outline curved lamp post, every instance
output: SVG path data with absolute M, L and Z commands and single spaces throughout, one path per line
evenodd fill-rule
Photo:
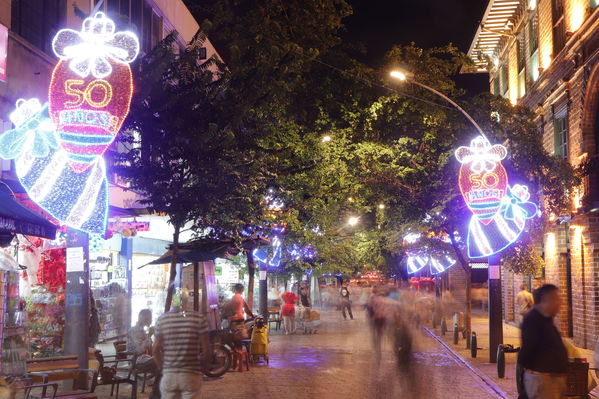
M 481 258 L 488 257 L 489 271 L 489 309 L 490 363 L 496 363 L 496 349 L 503 341 L 500 267 L 499 253 L 516 241 L 524 229 L 526 220 L 534 217 L 538 210 L 535 204 L 528 201 L 530 197 L 527 187 L 519 184 L 509 187 L 507 173 L 501 162 L 507 155 L 507 149 L 500 145 L 491 145 L 481 128 L 468 113 L 455 102 L 442 93 L 422 83 L 416 81 L 411 73 L 397 70 L 390 73 L 391 77 L 414 84 L 444 99 L 462 113 L 475 127 L 481 136 L 472 140 L 470 147 L 463 146 L 457 149 L 455 156 L 461 164 L 459 176 L 459 185 L 466 204 L 473 214 L 470 220 L 467 239 L 468 258 Z
M 395 70 L 390 72 L 390 76 L 397 79 L 401 81 L 408 82 L 423 88 L 435 94 L 451 104 L 465 116 L 474 126 L 483 137 L 486 138 L 486 136 L 481 128 L 473 118 L 461 107 L 454 101 L 442 93 L 435 89 L 429 86 L 419 82 L 415 80 L 413 74 L 405 71 Z

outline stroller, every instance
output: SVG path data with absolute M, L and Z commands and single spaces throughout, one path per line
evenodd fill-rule
M 250 354 L 254 363 L 256 363 L 261 357 L 265 361 L 267 365 L 269 364 L 268 349 L 268 344 L 269 340 L 268 335 L 268 327 L 265 323 L 264 319 L 260 316 L 257 316 L 255 320 L 255 324 L 252 329 L 250 347 Z

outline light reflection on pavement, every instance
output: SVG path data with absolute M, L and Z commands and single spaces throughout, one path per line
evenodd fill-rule
M 262 399 L 329 398 L 443 398 L 477 399 L 498 397 L 481 380 L 456 360 L 435 341 L 420 330 L 415 331 L 414 357 L 408 372 L 399 372 L 388 341 L 384 347 L 381 363 L 377 364 L 372 348 L 372 339 L 363 313 L 359 312 L 358 320 L 343 322 L 338 312 L 322 312 L 323 322 L 317 335 L 280 335 L 276 332 L 271 335 L 270 352 L 270 365 L 258 364 L 248 372 L 230 372 L 220 379 L 204 381 L 203 398 L 243 399 L 258 398 Z

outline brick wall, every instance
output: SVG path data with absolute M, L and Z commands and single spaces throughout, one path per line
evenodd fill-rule
M 550 153 L 554 153 L 554 132 L 553 125 L 554 113 L 566 106 L 568 114 L 568 161 L 575 166 L 585 159 L 597 157 L 596 136 L 597 112 L 599 108 L 599 10 L 589 13 L 588 0 L 565 0 L 564 16 L 568 38 L 565 48 L 557 54 L 553 53 L 551 0 L 539 0 L 537 7 L 539 26 L 539 56 L 542 73 L 536 82 L 528 82 L 526 94 L 518 103 L 534 110 L 538 117 L 537 121 L 543 133 L 543 145 Z M 599 215 L 584 212 L 580 209 L 572 208 L 574 216 L 570 228 L 566 225 L 557 225 L 555 221 L 548 222 L 544 233 L 545 281 L 561 288 L 563 305 L 556 323 L 564 335 L 568 334 L 567 277 L 567 258 L 571 258 L 572 288 L 572 319 L 574 340 L 577 345 L 592 349 L 599 334 Z M 504 316 L 507 321 L 515 319 L 514 300 L 523 277 L 504 272 L 503 282 Z M 599 196 L 599 168 L 586 179 L 582 193 L 586 211 L 596 206 Z M 517 58 L 513 50 L 515 38 L 508 41 L 508 50 L 502 52 L 503 57 L 509 57 L 510 100 L 513 100 L 513 83 L 518 71 L 512 66 L 512 58 Z M 570 251 L 568 254 L 568 238 L 570 243 Z M 499 64 L 507 60 L 500 59 Z
M 462 267 L 458 265 L 452 267 L 447 271 L 448 275 L 449 290 L 450 290 L 452 294 L 455 301 L 462 306 L 465 306 L 466 300 L 466 274 Z
M 502 280 L 503 302 L 503 316 L 505 321 L 511 322 L 515 322 L 514 303 L 514 299 L 515 295 L 514 290 L 514 281 L 516 276 L 513 272 L 509 271 L 504 268 L 502 271 Z

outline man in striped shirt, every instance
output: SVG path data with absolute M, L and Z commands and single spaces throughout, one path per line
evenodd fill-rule
M 212 346 L 209 339 L 207 322 L 204 316 L 197 312 L 189 312 L 176 309 L 165 313 L 159 317 L 156 324 L 154 354 L 157 362 L 162 368 L 163 375 L 160 385 L 162 399 L 199 399 L 202 379 L 201 372 L 204 366 L 210 363 L 212 355 Z

